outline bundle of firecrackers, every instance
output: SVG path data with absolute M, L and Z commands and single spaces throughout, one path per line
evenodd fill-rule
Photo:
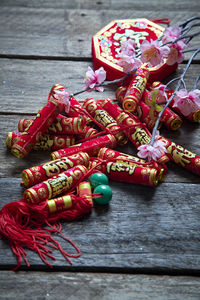
M 21 264 L 22 256 L 29 267 L 29 265 L 24 248 L 28 248 L 36 252 L 47 265 L 52 266 L 46 258 L 54 259 L 52 249 L 59 250 L 66 259 L 71 263 L 70 257 L 79 257 L 81 253 L 78 247 L 61 232 L 60 220 L 74 221 L 90 213 L 93 207 L 93 202 L 103 205 L 108 204 L 112 197 L 112 191 L 109 185 L 109 180 L 155 187 L 161 182 L 168 169 L 167 164 L 170 160 L 182 167 L 200 176 L 200 157 L 179 145 L 157 134 L 155 140 L 161 153 L 148 159 L 140 154 L 142 147 L 150 144 L 152 137 L 152 131 L 162 107 L 163 96 L 161 92 L 164 86 L 160 81 L 149 82 L 150 71 L 148 65 L 145 63 L 129 76 L 129 80 L 117 88 L 115 98 L 99 100 L 88 98 L 79 102 L 59 84 L 54 85 L 50 91 L 47 102 L 38 112 L 34 119 L 23 119 L 19 120 L 17 132 L 8 132 L 6 139 L 6 145 L 17 158 L 24 158 L 33 150 L 45 150 L 52 151 L 49 162 L 23 170 L 22 175 L 22 184 L 25 188 L 22 199 L 5 205 L 0 212 L 0 234 L 10 241 L 11 247 L 18 260 L 17 270 Z M 197 105 L 189 114 L 185 115 L 173 100 L 170 106 L 166 108 L 159 123 L 159 127 L 164 126 L 169 130 L 179 130 L 185 117 L 191 122 L 198 122 L 200 118 L 200 109 Z M 75 247 L 77 254 L 71 254 L 65 251 L 52 235 L 53 232 L 59 234 Z M 123 146 L 129 142 L 138 150 L 138 156 L 134 156 L 123 152 Z M 98 74 L 105 80 L 105 75 L 101 68 L 92 74 L 96 79 L 97 89 L 102 89 L 99 85 L 103 81 L 98 81 Z M 165 94 L 169 99 L 175 91 L 169 89 L 165 89 Z M 86 88 L 94 89 L 90 82 Z M 47 225 L 51 228 L 46 229 L 43 225 Z M 87 71 L 91 74 L 91 68 Z M 85 83 L 89 80 L 87 76 Z

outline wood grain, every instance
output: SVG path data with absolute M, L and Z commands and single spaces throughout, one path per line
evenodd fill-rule
M 17 56 L 50 57 L 78 59 L 89 59 L 91 56 L 91 42 L 92 36 L 98 32 L 102 28 L 111 21 L 116 19 L 141 18 L 153 19 L 160 18 L 171 18 L 173 26 L 179 24 L 187 18 L 194 16 L 200 7 L 199 3 L 194 0 L 186 5 L 186 1 L 182 3 L 182 1 L 170 6 L 167 2 L 159 11 L 156 0 L 150 2 L 146 0 L 138 4 L 127 1 L 122 8 L 119 2 L 115 2 L 113 5 L 116 9 L 108 9 L 109 5 L 104 2 L 103 9 L 99 10 L 97 3 L 95 9 L 87 9 L 87 2 L 84 6 L 80 4 L 79 9 L 69 9 L 71 6 L 63 8 L 49 8 L 46 4 L 45 8 L 36 6 L 32 7 L 22 6 L 2 5 L 0 12 L 0 55 L 8 56 L 11 55 Z M 196 37 L 194 44 L 192 41 L 194 47 L 198 46 L 200 38 Z M 134 9 L 130 11 L 130 6 Z M 166 12 L 165 5 L 168 7 Z M 186 58 L 190 57 L 187 53 Z M 88 3 L 93 3 L 90 0 Z M 117 8 L 117 17 L 116 13 Z
M 53 270 L 46 267 L 37 255 L 28 250 L 27 255 L 32 267 L 27 269 L 23 262 L 22 271 L 16 273 L 8 271 L 16 265 L 16 259 L 11 250 L 8 241 L 4 239 L 0 240 L 0 300 L 23 299 L 93 299 L 97 300 L 168 299 L 200 299 L 200 261 L 199 196 L 200 192 L 199 177 L 169 162 L 169 170 L 163 182 L 154 188 L 109 181 L 113 192 L 113 197 L 108 207 L 95 205 L 91 214 L 76 222 L 62 222 L 63 232 L 73 240 L 81 249 L 82 257 L 73 260 L 73 266 L 69 265 L 59 253 L 54 253 L 56 260 L 52 262 Z M 91 37 L 113 19 L 142 18 L 171 18 L 171 25 L 178 24 L 184 20 L 199 13 L 200 3 L 195 0 L 160 1 L 156 0 L 125 1 L 113 0 L 72 0 L 36 0 L 32 1 L 20 0 L 0 0 L 0 6 L 0 158 L 0 191 L 1 195 L 0 210 L 5 204 L 18 200 L 22 197 L 24 189 L 20 184 L 21 170 L 49 160 L 49 152 L 31 152 L 27 158 L 20 160 L 14 157 L 5 147 L 5 138 L 8 131 L 17 131 L 17 123 L 20 118 L 33 117 L 45 103 L 51 86 L 56 83 L 63 84 L 71 93 L 81 89 L 88 65 L 92 66 L 91 49 Z M 192 124 L 185 121 L 182 127 L 178 132 L 170 132 L 162 127 L 161 134 L 190 150 L 200 155 L 199 144 L 200 135 L 199 124 Z M 116 86 L 110 86 L 101 94 L 95 92 L 80 95 L 77 99 L 82 100 L 88 97 L 98 99 L 114 97 Z M 199 73 L 199 58 L 197 55 L 186 78 L 187 89 L 191 89 L 195 78 Z M 117 150 L 136 154 L 136 150 L 129 144 Z M 179 70 L 171 78 L 181 74 L 190 55 L 186 53 L 184 63 L 179 66 Z M 72 248 L 58 236 L 56 238 L 68 252 L 73 252 Z M 199 46 L 200 37 L 193 43 L 193 47 Z
M 79 61 L 63 61 L 45 60 L 7 59 L 0 59 L 0 67 L 2 71 L 0 75 L 0 87 L 1 91 L 0 100 L 0 113 L 14 113 L 35 114 L 46 103 L 49 91 L 54 84 L 58 83 L 64 85 L 67 90 L 71 93 L 74 93 L 81 90 L 84 84 L 83 82 L 88 65 L 92 66 L 92 62 Z M 105 87 L 105 91 L 101 93 L 94 91 L 90 93 L 82 93 L 75 98 L 78 100 L 83 100 L 92 97 L 96 99 L 115 98 L 115 93 L 117 85 Z M 192 64 L 187 74 L 186 79 L 187 88 L 191 90 L 196 77 L 199 73 L 199 68 L 198 64 Z M 177 73 L 170 76 L 170 79 L 179 76 L 183 71 L 186 65 L 180 64 Z
M 174 277 L 164 276 L 133 275 L 121 274 L 110 274 L 104 273 L 100 274 L 94 273 L 59 273 L 55 272 L 51 273 L 43 272 L 31 272 L 31 294 L 30 291 L 30 272 L 21 272 L 15 273 L 4 271 L 0 273 L 1 289 L 0 299 L 5 300 L 10 300 L 19 299 L 23 300 L 27 299 L 34 300 L 46 299 L 53 300 L 56 298 L 63 300 L 67 299 L 74 300 L 80 299 L 85 300 L 129 300 L 136 299 L 140 300 L 155 299 L 161 299 L 176 300 L 180 299 L 187 300 L 198 300 L 200 296 L 200 283 L 199 278 L 186 276 L 178 276 Z M 13 282 L 16 288 L 13 290 Z
M 69 223 L 63 222 L 63 233 L 72 239 L 82 250 L 82 256 L 77 259 L 73 259 L 73 265 L 69 266 L 68 264 L 59 253 L 54 253 L 57 259 L 53 264 L 56 270 L 70 270 L 99 271 L 104 272 L 108 270 L 120 272 L 165 272 L 200 273 L 199 267 L 200 259 L 199 249 L 200 245 L 199 212 L 199 203 L 200 185 L 190 184 L 174 184 L 163 183 L 155 188 L 127 184 L 116 182 L 109 182 L 113 192 L 113 197 L 109 206 L 96 206 L 93 210 L 92 214 L 80 221 Z M 12 201 L 18 200 L 22 197 L 23 188 L 19 186 L 20 180 L 11 178 L 0 179 L 1 201 L 0 206 Z M 9 269 L 15 265 L 16 261 L 12 254 L 8 249 L 8 243 L 4 240 L 0 240 L 0 267 L 4 269 Z M 45 268 L 43 264 L 35 254 L 28 251 L 28 258 L 33 267 L 38 269 Z M 67 250 L 72 252 L 71 247 L 58 237 L 58 239 Z
M 175 2 L 172 0 L 170 0 L 158 4 L 157 0 L 150 0 L 152 1 L 144 0 L 139 1 L 124 0 L 122 4 L 120 0 L 86 0 L 85 1 L 79 0 L 74 1 L 66 0 L 55 1 L 49 0 L 42 1 L 42 0 L 27 1 L 21 0 L 16 1 L 14 0 L 1 0 L 1 6 L 6 7 L 15 7 L 38 8 L 50 8 L 57 9 L 55 8 L 69 9 L 84 9 L 93 10 L 93 9 L 97 10 L 106 8 L 107 10 L 130 9 L 139 10 L 143 11 L 145 6 L 145 9 L 150 11 L 153 10 L 161 11 L 165 8 L 166 14 L 171 10 L 178 11 L 182 10 L 193 11 L 199 7 L 199 3 L 197 1 L 193 0 L 189 2 L 185 0 L 178 0 Z

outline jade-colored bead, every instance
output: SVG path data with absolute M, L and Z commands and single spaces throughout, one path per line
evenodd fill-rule
M 89 181 L 90 183 L 92 188 L 95 189 L 97 186 L 102 184 L 107 185 L 108 183 L 108 178 L 105 174 L 101 173 L 97 173 L 99 172 L 93 174 L 89 177 Z
M 105 185 L 101 184 L 103 185 L 98 185 L 94 190 L 94 194 L 102 194 L 98 196 L 100 197 L 95 198 L 95 201 L 99 204 L 104 205 L 109 203 L 112 197 L 112 189 L 107 185 Z

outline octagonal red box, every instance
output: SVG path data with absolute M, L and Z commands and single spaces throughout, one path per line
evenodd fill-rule
M 165 28 L 149 20 L 142 18 L 144 19 L 133 19 L 115 20 L 111 22 L 94 35 L 92 39 L 92 49 L 93 63 L 95 70 L 103 66 L 107 73 L 107 80 L 112 80 L 120 78 L 125 75 L 122 68 L 118 64 L 118 58 L 117 56 L 120 50 L 121 42 L 130 39 L 134 39 L 136 46 L 136 54 L 138 50 L 139 52 L 139 47 L 143 40 L 147 39 L 149 41 L 158 39 L 162 34 Z M 149 83 L 156 81 L 161 81 L 173 72 L 175 71 L 178 65 L 176 64 L 170 66 L 165 63 L 160 66 L 152 67 L 149 65 L 150 70 L 150 74 Z

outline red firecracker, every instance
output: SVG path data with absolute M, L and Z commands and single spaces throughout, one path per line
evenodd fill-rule
M 199 122 L 200 120 L 200 109 L 198 109 L 194 112 L 191 112 L 188 116 L 184 116 L 181 111 L 178 107 L 173 107 L 174 103 L 174 99 L 170 102 L 169 106 L 176 112 L 183 117 L 192 122 Z M 166 89 L 165 91 L 169 100 L 172 95 L 173 95 L 174 91 L 170 89 Z M 154 82 L 150 87 L 151 90 L 158 87 L 163 83 L 159 82 Z
M 136 147 L 137 148 L 141 145 L 149 144 L 151 139 L 151 134 L 148 130 L 145 125 L 140 122 L 138 118 L 129 113 L 129 114 L 121 109 L 117 104 L 111 103 L 111 101 L 105 100 L 102 105 L 104 109 L 110 113 L 112 117 L 116 120 L 119 125 L 128 127 L 127 128 L 125 132 L 126 132 L 127 136 L 129 139 Z M 157 161 L 160 163 L 167 163 L 170 159 L 166 156 L 168 155 L 164 155 Z
M 49 133 L 54 134 L 79 134 L 83 132 L 85 128 L 86 122 L 85 118 L 75 117 L 70 117 L 72 118 L 62 116 L 62 118 L 58 117 L 55 119 L 53 123 L 49 126 L 48 131 Z M 23 132 L 32 124 L 33 120 L 34 119 L 21 119 L 18 124 L 18 128 L 19 132 Z
M 81 178 L 82 177 L 87 173 L 87 168 L 84 166 L 79 165 L 72 168 L 68 170 L 56 175 L 51 178 L 36 185 L 30 188 L 25 190 L 24 194 L 24 198 L 27 202 L 34 203 L 38 203 L 45 200 L 46 199 L 50 199 L 55 197 L 63 193 L 68 191 L 76 185 Z
M 146 87 L 147 82 L 149 77 L 149 71 L 147 67 L 140 67 L 133 76 L 133 77 L 128 87 L 122 103 L 123 108 L 128 111 L 133 112 L 135 111 L 142 97 L 144 91 Z
M 83 105 L 83 106 L 92 117 L 106 129 L 108 129 L 111 134 L 113 133 L 114 134 L 118 144 L 121 145 L 122 145 L 126 144 L 128 140 L 123 131 L 120 131 L 120 127 L 112 116 L 104 109 L 92 98 L 88 99 L 86 99 Z
M 71 135 L 55 135 L 44 133 L 46 134 L 43 134 L 38 142 L 33 146 L 33 150 L 40 151 L 38 150 L 49 151 L 53 151 L 61 149 L 67 147 L 69 147 L 75 144 L 75 137 Z M 20 138 L 21 140 L 26 133 L 23 132 L 21 133 L 8 132 L 6 139 L 6 145 L 8 148 L 12 148 L 18 141 Z
M 88 167 L 89 163 L 89 159 L 90 159 L 88 154 L 83 152 L 78 153 L 67 157 L 63 157 L 59 159 L 52 161 L 50 161 L 46 163 L 26 169 L 22 171 L 22 180 L 24 184 L 24 186 L 29 187 L 30 187 L 48 179 L 75 166 L 78 165 L 83 165 L 87 167 Z
M 182 167 L 194 173 L 195 174 L 200 175 L 200 156 L 197 155 L 177 144 L 168 140 L 168 139 L 162 137 L 161 139 L 165 144 L 166 150 L 167 148 L 167 153 L 170 159 L 177 164 Z
M 161 119 L 161 121 L 168 130 L 177 130 L 181 127 L 182 123 L 182 120 L 180 116 L 179 116 L 168 107 L 167 107 L 163 113 Z M 152 120 L 154 121 L 156 120 L 159 113 L 155 111 L 151 104 L 151 92 L 150 92 L 146 90 L 143 95 L 143 100 L 147 106 L 148 105 L 150 108 L 149 115 Z
M 31 125 L 17 141 L 12 147 L 11 151 L 16 157 L 21 158 L 22 158 L 28 154 L 36 143 L 39 141 L 42 136 L 53 122 L 57 115 L 63 110 L 64 106 L 64 104 L 60 102 L 53 98 L 50 98 L 45 106 L 39 112 Z
M 116 140 L 114 136 L 114 135 L 109 134 L 107 135 L 101 136 L 79 144 L 63 149 L 56 151 L 51 154 L 51 159 L 55 159 L 74 154 L 80 152 L 85 152 L 89 154 L 89 156 L 97 156 L 99 150 L 103 147 L 115 148 L 117 144 Z

